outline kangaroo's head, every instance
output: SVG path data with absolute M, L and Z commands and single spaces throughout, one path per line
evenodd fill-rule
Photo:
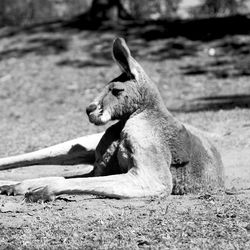
M 149 79 L 140 65 L 131 55 L 130 51 L 123 38 L 117 38 L 113 44 L 113 58 L 120 68 L 122 72 L 122 74 L 107 84 L 102 91 L 86 109 L 90 122 L 96 125 L 102 125 L 111 120 L 123 120 L 127 119 L 132 115 L 141 112 L 147 108 L 156 108 L 162 105 L 161 97 L 156 87 Z

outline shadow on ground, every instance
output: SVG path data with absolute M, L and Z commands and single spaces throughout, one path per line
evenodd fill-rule
M 250 75 L 250 36 L 250 16 L 237 15 L 227 17 L 186 20 L 144 21 L 121 21 L 116 23 L 105 21 L 101 22 L 88 20 L 84 20 L 83 16 L 74 18 L 67 21 L 57 21 L 21 28 L 6 28 L 0 30 L 0 39 L 6 39 L 11 42 L 5 45 L 4 49 L 0 48 L 0 60 L 5 60 L 9 58 L 21 58 L 30 54 L 42 56 L 55 55 L 59 56 L 55 62 L 56 66 L 61 67 L 83 68 L 86 67 L 108 67 L 113 63 L 110 51 L 110 46 L 115 36 L 122 36 L 126 38 L 133 54 L 136 58 L 156 62 L 171 59 L 179 60 L 185 57 L 198 57 L 198 53 L 203 53 L 206 49 L 208 54 L 211 47 L 215 53 L 211 54 L 210 60 L 191 60 L 191 63 L 186 66 L 181 66 L 181 72 L 185 77 L 198 75 L 202 75 L 215 78 L 234 78 Z M 206 110 L 230 109 L 236 107 L 250 108 L 250 99 L 248 95 L 233 96 L 224 96 L 199 98 L 191 101 L 182 106 L 179 110 L 192 112 Z M 72 49 L 71 42 L 76 35 L 78 40 L 79 52 L 84 51 L 86 56 L 84 58 L 76 52 L 73 57 L 68 57 L 65 53 Z
M 189 112 L 210 111 L 215 111 L 223 109 L 226 110 L 237 108 L 250 108 L 250 95 L 225 95 L 223 96 L 218 96 L 204 97 L 196 98 L 187 102 L 177 109 L 171 109 L 171 111 L 176 112 Z
M 31 34 L 44 32 L 53 33 L 60 31 L 77 32 L 84 30 L 88 30 L 102 32 L 106 32 L 112 30 L 119 31 L 130 37 L 139 37 L 147 41 L 156 40 L 164 38 L 169 38 L 184 37 L 190 40 L 209 41 L 222 38 L 229 35 L 244 34 L 249 34 L 250 30 L 250 20 L 248 15 L 238 15 L 223 17 L 200 18 L 184 20 L 162 20 L 156 21 L 152 20 L 146 21 L 138 21 L 134 20 L 130 21 L 120 21 L 116 22 L 110 21 L 101 21 L 89 20 L 84 14 L 67 21 L 57 21 L 34 25 L 22 28 L 15 28 L 6 30 L 3 34 L 0 34 L 0 38 L 13 36 L 19 33 Z
M 115 35 L 120 35 L 126 37 L 135 55 L 146 57 L 151 60 L 179 59 L 185 56 L 195 56 L 201 44 L 234 35 L 241 34 L 250 34 L 250 20 L 248 16 L 235 16 L 216 18 L 208 18 L 188 20 L 143 21 L 122 21 L 117 23 L 106 21 L 101 22 L 97 21 L 86 20 L 84 14 L 67 21 L 58 21 L 21 28 L 10 28 L 0 30 L 0 38 L 12 37 L 23 34 L 26 38 L 23 46 L 10 46 L 0 53 L 0 60 L 15 56 L 16 57 L 21 57 L 31 53 L 36 53 L 40 55 L 57 54 L 63 53 L 69 49 L 69 42 L 72 36 L 86 30 L 91 31 L 96 34 L 95 39 L 91 38 L 91 42 L 83 47 L 84 50 L 90 52 L 90 60 L 82 62 L 78 60 L 71 62 L 58 62 L 59 66 L 70 66 L 75 67 L 96 66 L 106 64 L 104 63 L 92 64 L 92 59 L 97 57 L 104 61 L 110 61 L 110 45 Z M 239 50 L 240 44 L 231 44 L 227 40 L 227 44 L 221 45 L 226 50 Z M 106 37 L 107 32 L 112 33 L 112 36 Z M 243 52 L 248 53 L 247 47 Z
M 57 63 L 58 66 L 65 66 L 78 68 L 91 67 L 105 67 L 110 65 L 111 64 L 106 61 L 96 61 L 88 59 L 86 60 L 74 59 L 76 60 L 68 59 L 64 59 L 58 62 Z
M 183 74 L 188 76 L 205 74 L 217 78 L 227 78 L 245 76 L 250 76 L 250 61 L 249 57 L 250 49 L 250 41 L 249 37 L 243 37 L 235 36 L 233 37 L 227 37 L 214 43 L 213 54 L 214 52 L 213 58 L 209 62 L 201 63 L 190 64 L 182 68 Z
M 1 51 L 0 52 L 0 60 L 2 60 L 13 57 L 17 58 L 21 58 L 26 55 L 32 53 L 39 55 L 59 54 L 67 50 L 68 49 L 68 45 L 69 39 L 65 37 L 56 38 L 52 37 L 48 37 L 44 38 L 33 38 L 29 39 L 24 43 L 18 42 L 13 45 L 10 45 L 8 49 Z

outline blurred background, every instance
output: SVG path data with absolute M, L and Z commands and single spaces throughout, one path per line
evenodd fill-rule
M 109 19 L 116 20 L 120 19 L 133 20 L 159 20 L 173 18 L 190 18 L 213 17 L 220 17 L 239 14 L 248 14 L 250 2 L 246 0 L 220 0 L 216 1 L 210 0 L 154 0 L 150 1 L 144 0 L 88 0 L 22 0 L 24 1 L 16 0 L 9 1 L 7 0 L 2 0 L 0 4 L 0 24 L 2 27 L 8 25 L 15 25 L 22 26 L 57 20 L 67 20 L 80 14 L 82 18 L 87 16 L 92 19 Z
M 122 0 L 10 0 L 0 0 L 0 135 L 1 139 L 0 150 L 1 156 L 27 152 L 79 136 L 103 130 L 103 127 L 97 127 L 89 123 L 84 110 L 106 83 L 118 75 L 119 70 L 112 60 L 111 49 L 113 39 L 119 35 L 125 38 L 134 56 L 142 65 L 159 88 L 167 106 L 180 120 L 191 123 L 203 129 L 230 135 L 229 141 L 224 144 L 247 145 L 239 139 L 239 134 L 246 138 L 245 131 L 249 130 L 247 125 L 238 125 L 248 123 L 250 102 L 250 14 L 250 0 Z

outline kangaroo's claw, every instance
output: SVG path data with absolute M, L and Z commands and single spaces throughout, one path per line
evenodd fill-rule
M 18 194 L 17 193 L 15 187 L 17 185 L 2 185 L 4 186 L 0 186 L 0 194 L 1 194 L 5 195 L 4 194 L 9 196 L 12 195 L 14 196 Z

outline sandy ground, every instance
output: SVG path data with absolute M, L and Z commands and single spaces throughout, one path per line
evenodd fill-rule
M 235 59 L 235 54 L 228 54 L 221 45 L 224 40 L 202 43 L 178 39 L 172 40 L 162 39 L 147 43 L 147 47 L 142 46 L 144 41 L 134 39 L 128 40 L 130 47 L 151 77 L 158 85 L 166 104 L 180 120 L 217 135 L 212 138 L 221 152 L 226 171 L 227 188 L 234 188 L 232 194 L 202 194 L 194 196 L 174 196 L 156 199 L 134 200 L 113 200 L 90 196 L 64 196 L 54 202 L 43 204 L 28 204 L 23 202 L 23 197 L 12 197 L 0 196 L 0 249 L 111 249 L 163 248 L 168 249 L 250 249 L 250 192 L 245 189 L 250 189 L 250 76 L 237 74 L 240 69 L 229 63 Z M 41 32 L 2 38 L 0 45 L 0 135 L 1 139 L 0 156 L 3 157 L 32 151 L 80 136 L 104 130 L 106 127 L 96 127 L 89 123 L 85 113 L 85 107 L 95 96 L 105 83 L 115 77 L 120 70 L 111 62 L 110 45 L 116 34 L 112 32 L 98 33 L 84 31 L 67 33 L 62 31 L 53 33 Z M 0 180 L 33 178 L 33 177 L 69 174 L 75 167 L 61 167 L 53 168 L 30 167 L 0 172 Z M 183 45 L 161 54 L 155 54 L 156 49 L 173 43 Z M 250 41 L 248 36 L 226 38 L 226 42 Z M 209 48 L 216 48 L 216 56 L 211 57 L 208 52 Z

